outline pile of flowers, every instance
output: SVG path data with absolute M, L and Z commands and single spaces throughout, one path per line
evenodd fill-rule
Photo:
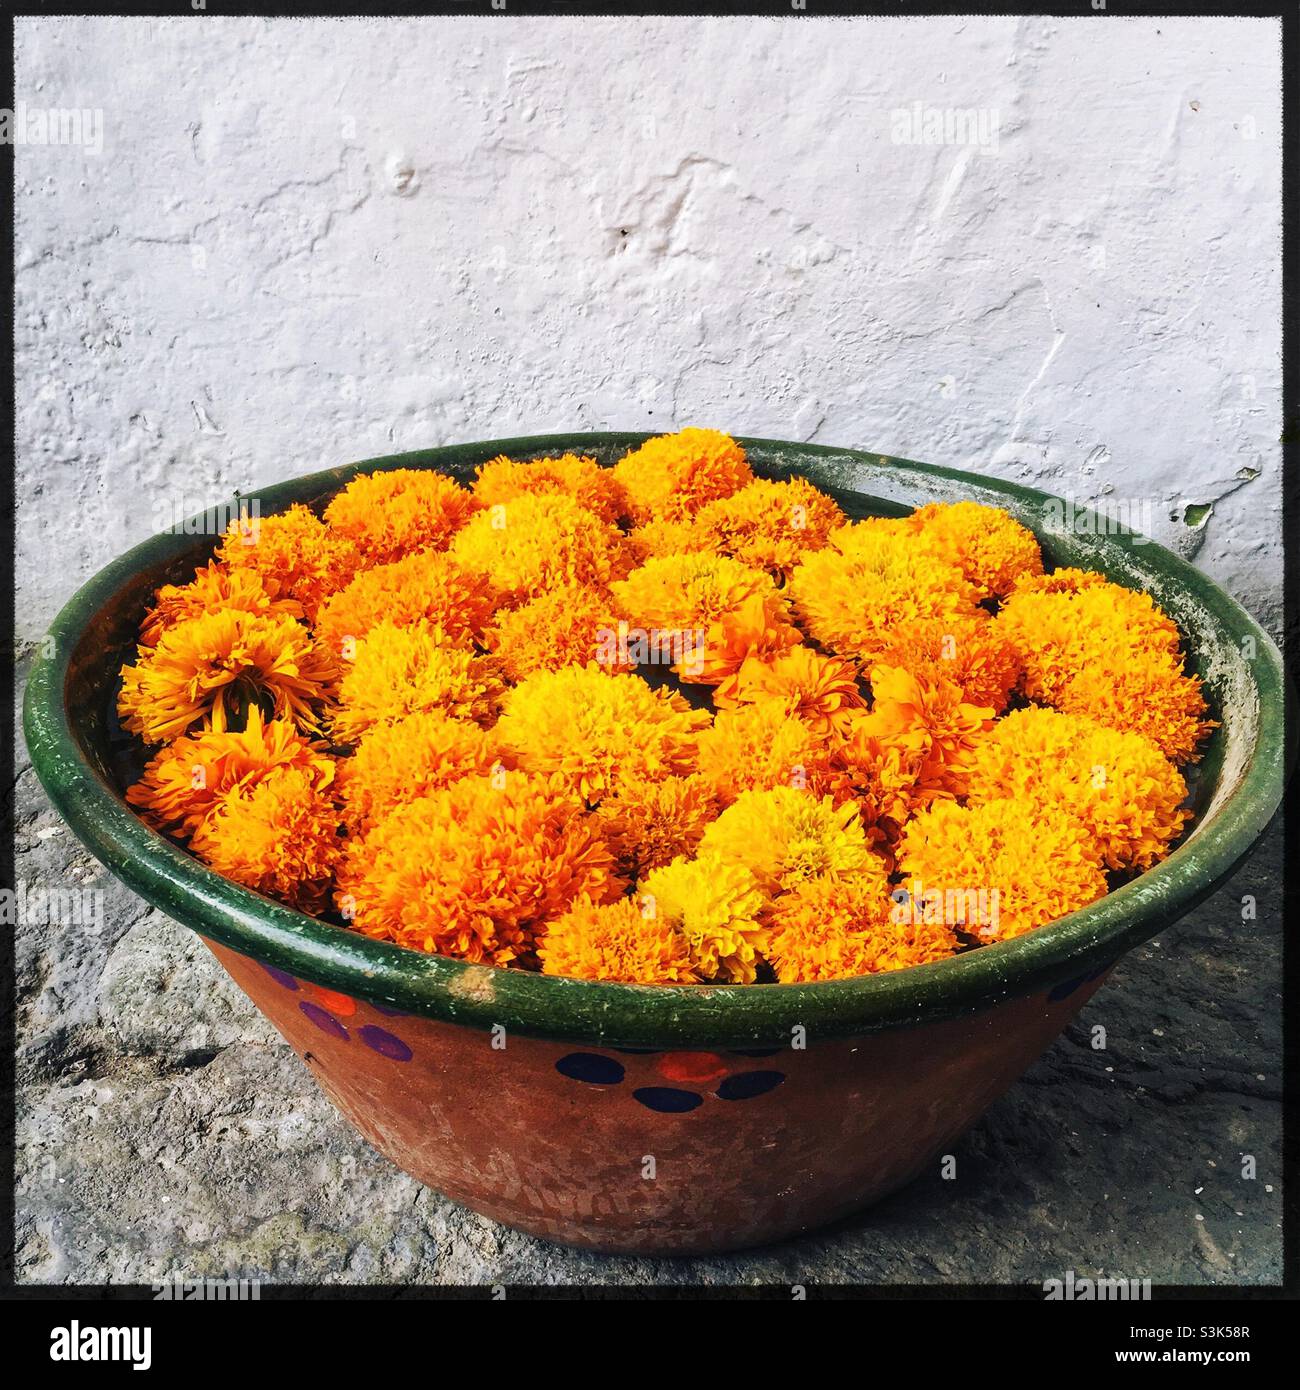
M 818 981 L 910 967 L 1031 931 L 1091 902 L 1166 855 L 1190 819 L 1183 773 L 1212 726 L 1198 678 L 1185 671 L 1179 632 L 1149 597 L 1078 569 L 1045 570 L 1035 536 L 1005 512 L 970 502 L 929 505 L 903 518 L 853 520 L 807 480 L 756 478 L 740 444 L 715 430 L 687 429 L 634 448 L 611 469 L 579 455 L 484 463 L 472 488 L 437 473 L 399 468 L 357 477 L 318 514 L 303 506 L 233 526 L 191 582 L 160 589 L 121 680 L 118 717 L 151 751 L 128 800 L 151 823 L 226 877 L 347 928 L 419 951 L 551 974 L 654 985 Z

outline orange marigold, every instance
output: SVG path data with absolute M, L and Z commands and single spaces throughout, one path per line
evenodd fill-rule
M 603 468 L 594 458 L 566 453 L 554 458 L 537 458 L 523 463 L 502 455 L 479 467 L 473 492 L 482 504 L 489 506 L 508 502 L 530 493 L 564 493 L 607 523 L 615 523 L 627 513 L 627 500 L 612 469 Z
M 725 806 L 733 803 L 742 792 L 784 786 L 823 795 L 831 790 L 835 780 L 832 768 L 832 741 L 779 701 L 769 700 L 718 711 L 711 727 L 701 733 L 699 743 L 699 772 Z
M 1023 577 L 1041 574 L 1043 569 L 1041 550 L 1034 534 L 1003 509 L 964 500 L 954 503 L 931 503 L 916 510 L 908 520 L 938 550 L 955 561 L 967 579 L 976 585 L 982 594 L 1000 597 L 1007 595 Z
M 166 629 L 153 647 L 139 646 L 137 664 L 124 666 L 117 707 L 122 726 L 151 744 L 165 743 L 198 725 L 219 730 L 241 723 L 254 704 L 308 732 L 319 731 L 322 708 L 331 696 L 339 672 L 329 652 L 313 642 L 306 628 L 285 614 L 264 615 L 239 609 L 224 609 L 184 620 Z
M 925 617 L 946 620 L 972 616 L 979 594 L 958 567 L 915 541 L 915 534 L 899 528 L 856 523 L 833 533 L 829 548 L 808 554 L 792 574 L 789 586 L 797 616 L 807 633 L 825 647 L 841 655 L 873 661 L 900 626 Z
M 851 719 L 844 738 L 834 743 L 831 752 L 832 767 L 839 776 L 839 793 L 852 795 L 859 807 L 865 825 L 876 832 L 875 838 L 893 842 L 900 828 L 917 806 L 933 799 L 935 792 L 920 783 L 930 746 L 924 735 L 882 736 L 865 712 Z
M 620 629 L 611 600 L 604 591 L 579 583 L 566 583 L 544 592 L 515 609 L 501 611 L 494 626 L 487 630 L 484 640 L 509 681 L 517 683 L 536 672 L 585 665 L 593 660 L 610 671 L 625 670 L 635 664 L 635 654 L 625 631 L 620 643 Z
M 1003 712 L 1024 671 L 1015 648 L 998 625 L 977 609 L 974 616 L 945 619 L 921 619 L 904 624 L 886 636 L 877 656 L 878 664 L 904 669 L 920 679 L 944 679 L 958 686 L 966 704 L 991 707 L 997 715 Z
M 338 907 L 358 931 L 415 949 L 501 966 L 530 955 L 543 925 L 585 896 L 597 903 L 611 902 L 624 891 L 608 851 L 577 797 L 545 779 L 511 771 L 504 777 L 469 777 L 393 809 L 362 838 L 351 842 L 338 874 Z
M 288 719 L 266 720 L 256 705 L 249 709 L 244 730 L 209 730 L 173 740 L 148 762 L 140 779 L 126 791 L 127 802 L 140 808 L 147 822 L 182 839 L 190 838 L 224 796 L 245 792 L 280 767 L 296 767 L 307 773 L 313 785 L 323 791 L 332 784 L 336 761 L 300 734 Z
M 493 506 L 475 516 L 454 539 L 451 551 L 465 568 L 489 576 L 507 603 L 518 605 L 557 586 L 572 582 L 601 589 L 628 573 L 634 558 L 622 532 L 562 493 L 532 493 Z
M 311 913 L 320 912 L 327 903 L 331 882 L 342 852 L 338 813 L 312 770 L 294 765 L 276 768 L 254 784 L 223 797 L 195 831 L 190 843 L 195 854 L 224 877 Z
M 323 516 L 334 533 L 350 540 L 370 564 L 390 563 L 422 549 L 445 550 L 452 537 L 481 506 L 477 498 L 451 478 L 434 470 L 400 468 L 359 475 L 330 501 Z
M 754 479 L 742 447 L 731 437 L 718 431 L 691 427 L 674 434 L 653 438 L 624 456 L 614 468 L 614 474 L 626 493 L 631 517 L 639 523 L 655 519 L 682 520 L 710 501 L 731 495 Z
M 466 570 L 448 553 L 427 549 L 388 564 L 380 564 L 358 573 L 345 588 L 324 602 L 313 625 L 317 637 L 345 661 L 353 658 L 355 642 L 366 636 L 377 623 L 384 619 L 399 627 L 423 620 L 439 630 L 449 645 L 469 645 L 480 639 L 494 612 L 497 596 L 488 576 Z
M 348 582 L 361 563 L 360 555 L 348 539 L 331 531 L 305 506 L 295 503 L 287 511 L 266 517 L 241 519 L 230 526 L 217 550 L 217 557 L 232 570 L 249 569 L 260 577 L 268 593 L 276 598 L 289 597 L 299 602 L 310 620 L 322 602 Z
M 513 754 L 522 769 L 555 775 L 590 802 L 596 802 L 628 779 L 654 779 L 694 772 L 699 731 L 710 722 L 707 712 L 692 709 L 678 693 L 652 688 L 636 676 L 610 674 L 593 664 L 535 673 L 507 693 L 496 733 L 501 747 Z
M 715 695 L 715 702 L 720 709 L 759 702 L 775 702 L 788 714 L 798 717 L 820 734 L 826 735 L 843 724 L 845 712 L 864 707 L 865 701 L 858 686 L 858 671 L 852 663 L 837 657 L 824 655 L 802 644 L 766 658 L 748 657 L 732 679 L 721 685 Z
M 139 637 L 140 645 L 155 646 L 163 631 L 179 622 L 219 609 L 240 610 L 265 615 L 282 614 L 296 619 L 304 616 L 303 606 L 291 598 L 274 598 L 268 591 L 260 574 L 249 568 L 232 569 L 215 561 L 197 569 L 193 580 L 185 584 L 161 586 L 156 593 L 154 605 L 142 620 Z
M 585 897 L 547 924 L 538 949 L 543 974 L 646 985 L 689 984 L 699 980 L 685 937 L 653 913 L 645 914 L 630 898 L 600 905 Z
M 717 798 L 706 780 L 698 776 L 675 776 L 663 778 L 621 777 L 614 794 L 604 798 L 595 812 L 595 819 L 622 872 L 632 881 L 678 857 L 692 854 L 718 810 Z
M 941 904 L 944 921 L 962 915 L 955 925 L 984 941 L 1009 939 L 1049 923 L 1096 900 L 1106 892 L 1106 881 L 1087 833 L 1073 816 L 1044 815 L 1035 807 L 1008 799 L 967 807 L 941 800 L 918 812 L 905 828 L 898 852 L 899 868 L 911 880 L 906 886 L 914 900 Z
M 968 771 L 969 804 L 978 805 L 992 800 L 1013 799 L 1036 808 L 1042 816 L 1075 815 L 1090 833 L 1098 856 L 1110 869 L 1145 869 L 1164 857 L 1191 815 L 1183 806 L 1188 791 L 1183 777 L 1150 740 L 1138 733 L 1106 727 L 1089 718 L 1036 707 L 1014 711 L 999 722 L 976 745 Z
M 729 496 L 710 502 L 699 511 L 695 525 L 717 552 L 731 556 L 748 565 L 786 577 L 806 554 L 826 546 L 830 533 L 844 523 L 844 514 L 835 502 L 802 477 L 778 481 L 759 478 Z
M 374 625 L 355 646 L 355 655 L 340 684 L 332 728 L 336 742 L 350 745 L 374 726 L 420 711 L 438 709 L 456 717 L 487 725 L 495 716 L 505 687 L 493 661 L 448 644 L 438 630 L 420 620 L 401 627 L 387 620 Z
M 768 915 L 769 932 L 765 952 L 781 983 L 816 982 L 878 973 L 924 964 L 951 956 L 959 945 L 955 931 L 944 923 L 918 920 L 891 898 L 884 874 L 869 873 L 846 878 L 816 877 L 775 898 Z
M 365 830 L 404 802 L 443 788 L 465 776 L 489 774 L 496 767 L 500 776 L 505 768 L 492 733 L 465 719 L 455 718 L 439 707 L 422 710 L 371 728 L 361 739 L 352 757 L 338 759 L 337 784 L 349 830 Z

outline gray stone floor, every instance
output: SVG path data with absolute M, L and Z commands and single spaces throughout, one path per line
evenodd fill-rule
M 103 889 L 103 925 L 20 926 L 18 940 L 18 1278 L 35 1283 L 149 1282 L 166 1277 L 260 1277 L 264 1282 L 449 1284 L 1029 1282 L 1074 1272 L 1192 1284 L 1273 1283 L 1281 1279 L 1281 834 L 1276 824 L 1238 878 L 1173 929 L 1129 955 L 1075 1025 L 959 1145 L 956 1180 L 926 1179 L 831 1232 L 738 1256 L 663 1262 L 577 1253 L 497 1227 L 413 1182 L 361 1142 L 318 1092 L 299 1062 L 226 977 L 194 936 L 133 897 L 83 850 L 46 801 L 19 743 L 17 801 L 19 881 Z M 1258 921 L 1241 922 L 1241 898 L 1257 899 Z M 1106 1029 L 1106 1049 L 1091 1046 L 1095 1026 Z M 1254 1157 L 1255 1177 L 1243 1177 L 1243 1156 Z

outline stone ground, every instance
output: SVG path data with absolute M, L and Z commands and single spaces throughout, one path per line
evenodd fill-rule
M 19 743 L 17 878 L 22 882 L 103 889 L 103 926 L 21 926 L 18 947 L 17 1277 L 29 1283 L 145 1283 L 165 1277 L 257 1277 L 267 1283 L 423 1284 L 1037 1283 L 1068 1271 L 1186 1284 L 1277 1283 L 1281 1277 L 1281 833 L 1276 824 L 1238 878 L 1161 937 L 1128 955 L 1078 1021 L 958 1146 L 956 1179 L 925 1178 L 862 1216 L 813 1237 L 730 1257 L 659 1261 L 578 1253 L 501 1228 L 420 1186 L 370 1149 L 331 1108 L 296 1058 L 191 934 L 136 898 L 89 857 L 46 801 Z M 1241 922 L 1243 895 L 1257 899 L 1258 921 Z M 1244 1156 L 1254 1157 L 1255 1177 L 1243 1177 Z M 1105 1029 L 1105 1050 L 1092 1046 L 1096 1028 Z

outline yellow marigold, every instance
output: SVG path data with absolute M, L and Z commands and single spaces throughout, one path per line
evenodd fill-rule
M 244 730 L 209 730 L 175 739 L 148 762 L 140 779 L 126 791 L 127 802 L 140 808 L 147 822 L 182 839 L 189 838 L 223 797 L 246 791 L 278 768 L 297 767 L 308 774 L 314 786 L 324 791 L 334 780 L 335 760 L 302 736 L 288 719 L 265 720 L 257 706 L 250 707 Z
M 1044 815 L 1033 806 L 1010 800 L 999 800 L 972 807 L 941 800 L 918 812 L 905 828 L 897 856 L 909 892 L 917 899 L 957 905 L 969 921 L 955 924 L 983 940 L 1006 940 L 1047 924 L 1096 900 L 1106 892 L 1106 880 L 1086 831 L 1072 815 Z M 970 932 L 969 918 L 976 918 L 976 928 Z
M 610 855 L 577 798 L 547 780 L 512 771 L 506 777 L 469 777 L 395 808 L 360 839 L 351 842 L 338 874 L 337 907 L 359 932 L 415 949 L 501 966 L 531 954 L 541 926 L 585 896 L 598 904 L 611 901 L 623 892 Z
M 1041 574 L 1043 569 L 1041 552 L 1035 535 L 1004 510 L 968 501 L 954 503 L 931 503 L 915 511 L 909 520 L 937 549 L 954 560 L 967 578 L 978 587 L 982 595 L 1006 596 L 1024 576 Z
M 144 646 L 155 646 L 163 631 L 179 622 L 219 609 L 239 610 L 266 615 L 280 614 L 295 618 L 304 617 L 303 606 L 291 598 L 275 598 L 267 590 L 260 574 L 250 568 L 232 569 L 220 563 L 214 562 L 197 569 L 193 580 L 183 585 L 164 585 L 156 592 L 154 605 L 141 622 L 139 641 Z
M 710 539 L 713 548 L 756 568 L 787 576 L 806 553 L 824 548 L 832 531 L 844 523 L 844 514 L 835 502 L 803 478 L 778 481 L 757 478 L 730 496 L 711 501 L 699 511 L 696 523 L 699 530 Z
M 832 768 L 832 741 L 775 699 L 718 711 L 712 726 L 701 733 L 699 744 L 699 772 L 725 806 L 731 804 L 744 791 L 788 787 L 823 795 L 831 790 L 835 779 Z
M 453 716 L 483 724 L 490 723 L 497 711 L 504 686 L 493 661 L 448 644 L 439 631 L 421 620 L 401 627 L 387 620 L 374 625 L 355 646 L 355 655 L 340 684 L 332 728 L 336 742 L 349 745 L 375 726 L 416 712 L 438 709 Z
M 952 956 L 959 944 L 955 931 L 943 922 L 919 920 L 892 899 L 883 874 L 870 873 L 846 878 L 816 877 L 775 898 L 768 915 L 769 933 L 765 953 L 781 983 L 801 983 L 855 977 L 929 963 Z
M 725 683 L 715 695 L 715 703 L 722 709 L 738 705 L 769 701 L 777 703 L 785 713 L 798 717 L 823 737 L 842 724 L 847 711 L 863 707 L 865 702 L 858 686 L 858 671 L 852 663 L 837 657 L 824 655 L 802 644 L 766 658 L 748 657 L 731 680 Z
M 533 493 L 564 493 L 607 523 L 615 523 L 627 513 L 627 500 L 612 469 L 603 468 L 594 458 L 566 453 L 556 458 L 537 458 L 523 463 L 502 455 L 479 467 L 473 493 L 484 506 L 507 503 L 521 496 Z
M 1137 733 L 1108 728 L 1086 717 L 1035 707 L 1011 712 L 977 743 L 970 764 L 968 782 L 969 805 L 1010 798 L 1037 808 L 1042 816 L 1074 815 L 1083 823 L 1093 840 L 1098 857 L 1111 869 L 1148 868 L 1164 856 L 1191 816 L 1182 806 L 1188 791 L 1183 777 L 1150 740 Z
M 886 637 L 877 657 L 878 664 L 904 669 L 920 679 L 942 678 L 957 685 L 966 704 L 991 707 L 996 715 L 1003 712 L 1024 671 L 1018 653 L 999 626 L 977 609 L 977 616 L 942 619 L 922 619 L 904 624 Z
M 520 767 L 537 773 L 554 774 L 588 801 L 595 802 L 630 778 L 654 779 L 694 772 L 699 731 L 709 723 L 708 712 L 692 710 L 679 693 L 652 688 L 636 676 L 612 675 L 593 664 L 534 673 L 508 693 L 495 731 L 501 747 L 514 755 Z
M 576 583 L 601 589 L 627 573 L 634 559 L 622 532 L 562 493 L 524 494 L 508 502 L 496 504 L 474 517 L 454 539 L 451 551 L 465 568 L 488 576 L 509 604 L 520 604 L 561 584 Z
M 319 731 L 322 707 L 330 697 L 339 672 L 333 660 L 300 623 L 285 614 L 264 615 L 237 609 L 224 609 L 181 621 L 166 629 L 153 647 L 139 646 L 137 664 L 124 666 L 117 710 L 124 728 L 152 744 L 165 743 L 198 725 L 219 730 L 243 722 L 246 712 L 255 704 L 309 732 Z
M 322 602 L 348 582 L 362 561 L 350 540 L 329 530 L 305 505 L 294 504 L 287 511 L 266 517 L 244 519 L 231 524 L 217 550 L 217 558 L 233 570 L 249 569 L 260 577 L 268 593 L 277 598 L 288 597 L 298 601 L 310 620 Z
M 391 563 L 420 550 L 445 550 L 453 536 L 481 506 L 475 496 L 448 476 L 432 470 L 400 468 L 360 475 L 332 499 L 323 515 L 333 532 L 352 541 L 369 564 Z
M 873 866 L 857 805 L 850 801 L 837 807 L 831 796 L 819 796 L 787 786 L 742 792 L 706 831 L 701 841 L 700 855 L 717 854 L 730 863 L 741 864 L 754 873 L 764 891 L 777 892 L 818 874 L 863 872 Z
M 789 586 L 798 618 L 809 635 L 836 654 L 873 661 L 897 628 L 918 619 L 935 618 L 947 621 L 972 616 L 979 594 L 958 568 L 924 546 L 917 546 L 915 535 L 899 528 L 856 523 L 833 534 L 829 548 L 808 554 L 792 574 Z
M 628 541 L 640 564 L 650 558 L 712 551 L 713 537 L 692 519 L 673 520 L 652 519 L 633 528 L 628 534 Z
M 663 778 L 626 777 L 619 780 L 615 794 L 604 797 L 595 813 L 595 820 L 620 869 L 630 879 L 634 880 L 680 856 L 692 854 L 718 810 L 717 798 L 707 781 L 700 776 L 675 776 Z
M 637 888 L 640 906 L 683 936 L 701 980 L 753 984 L 765 933 L 759 919 L 767 900 L 754 875 L 742 865 L 703 851 L 697 859 L 679 858 L 647 875 Z
M 711 429 L 687 428 L 675 434 L 656 437 L 624 456 L 614 468 L 614 475 L 626 492 L 631 516 L 638 524 L 657 518 L 677 521 L 689 517 L 705 504 L 717 498 L 729 496 L 754 479 L 741 445 L 727 435 Z
M 1178 629 L 1148 595 L 1078 571 L 1058 571 L 1041 582 L 1021 585 L 1008 599 L 994 622 L 1025 664 L 1024 689 L 1029 698 L 1067 712 L 1088 715 L 1110 727 L 1133 730 L 1151 738 L 1166 756 L 1179 763 L 1196 759 L 1201 741 L 1215 725 L 1209 719 L 1199 677 L 1184 672 Z
M 346 587 L 324 602 L 313 625 L 317 637 L 345 661 L 351 658 L 356 641 L 366 636 L 377 623 L 384 619 L 400 627 L 422 620 L 441 631 L 446 642 L 454 646 L 469 645 L 480 639 L 494 612 L 497 596 L 488 576 L 466 570 L 446 552 L 423 550 L 391 563 L 378 565 L 358 573 Z
M 485 775 L 497 768 L 502 776 L 505 767 L 492 733 L 469 721 L 453 717 L 439 707 L 419 711 L 371 728 L 361 739 L 353 756 L 337 760 L 337 784 L 349 830 L 364 830 L 407 801 L 443 788 L 467 775 Z
M 620 629 L 611 600 L 604 591 L 579 583 L 564 583 L 541 594 L 515 609 L 500 611 L 496 623 L 485 632 L 485 645 L 496 657 L 507 680 L 517 683 L 536 672 L 596 662 L 611 671 L 626 670 L 635 664 L 635 653 L 625 631 L 620 642 Z
M 635 902 L 624 897 L 613 903 L 599 904 L 585 898 L 546 925 L 538 950 L 543 974 L 646 985 L 689 984 L 700 981 L 684 935 L 652 913 L 647 916 Z
M 976 741 L 993 725 L 993 709 L 965 703 L 959 686 L 939 676 L 920 677 L 899 668 L 876 665 L 871 668 L 872 710 L 857 723 L 864 733 L 895 743 L 916 739 L 924 753 L 918 776 L 918 787 L 944 794 L 964 796 L 967 766 Z
M 312 770 L 294 766 L 276 768 L 251 786 L 224 796 L 196 830 L 189 844 L 196 855 L 220 874 L 247 887 L 315 914 L 327 904 L 331 882 L 342 852 L 338 814 Z

